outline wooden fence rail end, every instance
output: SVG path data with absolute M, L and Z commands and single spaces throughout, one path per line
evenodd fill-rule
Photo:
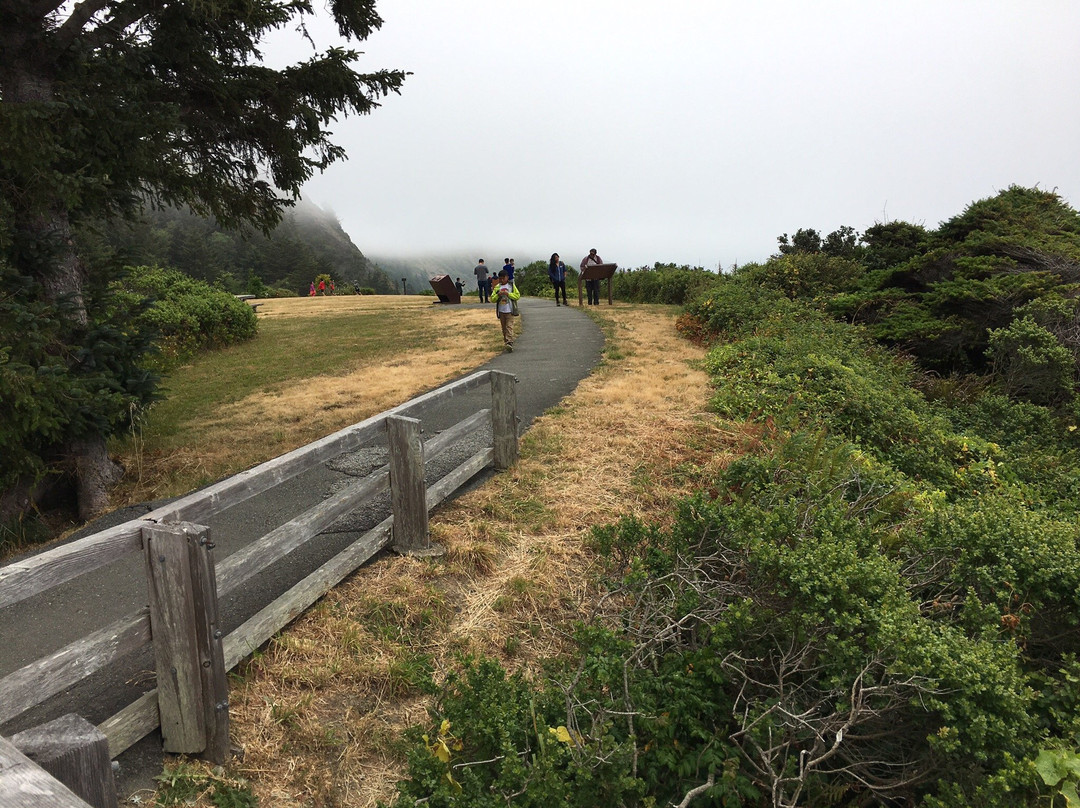
M 4 808 L 92 808 L 69 789 L 38 766 L 18 750 L 10 740 L 0 737 L 0 805 Z
M 118 802 L 116 785 L 107 739 L 103 733 L 79 715 L 70 713 L 54 720 L 13 735 L 10 740 L 20 751 L 86 802 L 95 808 L 117 808 Z

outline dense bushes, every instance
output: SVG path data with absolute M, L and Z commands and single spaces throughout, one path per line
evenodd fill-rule
M 1076 302 L 1080 272 L 1080 215 L 1054 193 L 1014 186 L 993 197 L 976 202 L 932 232 L 893 224 L 874 231 L 885 249 L 874 254 L 877 260 L 886 255 L 905 260 L 884 264 L 876 261 L 872 271 L 830 303 L 832 310 L 867 325 L 876 338 L 914 354 L 921 363 L 940 372 L 987 371 L 991 361 L 987 355 L 990 332 L 1007 328 L 1026 315 L 1050 315 L 1040 324 L 1076 355 Z M 1009 363 L 1012 384 L 1017 381 L 1015 363 Z M 1044 365 L 1038 360 L 1031 367 L 1041 375 Z M 1045 345 L 1041 336 L 1031 335 L 1041 347 Z M 1077 381 L 1074 367 L 1071 382 Z
M 255 334 L 255 314 L 243 301 L 175 271 L 143 267 L 130 270 L 123 279 L 89 289 L 91 320 L 75 334 L 64 333 L 57 318 L 44 316 L 48 306 L 33 283 L 0 268 L 0 407 L 5 415 L 0 421 L 0 490 L 42 477 L 49 470 L 61 474 L 60 448 L 86 434 L 110 434 L 126 426 L 134 411 L 154 398 L 158 371 L 204 347 L 217 347 Z M 61 346 L 76 344 L 86 346 L 76 351 L 64 351 Z
M 680 322 L 686 332 L 713 344 L 705 365 L 715 384 L 711 408 L 757 435 L 755 452 L 742 456 L 682 505 L 667 530 L 630 520 L 593 531 L 614 612 L 579 629 L 577 655 L 551 664 L 533 683 L 482 662 L 452 680 L 434 712 L 434 725 L 412 758 L 413 771 L 429 773 L 401 787 L 413 804 L 450 805 L 534 803 L 656 805 L 797 805 L 1025 806 L 1075 792 L 1080 721 L 1080 446 L 1076 418 L 1076 219 L 1055 196 L 1014 188 L 932 231 L 881 225 L 860 260 L 797 249 L 701 285 Z M 497 748 L 456 741 L 479 736 L 501 739 Z M 873 337 L 909 348 L 904 356 L 882 347 Z M 431 740 L 443 730 L 455 737 L 443 747 Z
M 156 267 L 131 268 L 119 285 L 118 295 L 131 302 L 149 298 L 151 305 L 133 322 L 136 328 L 158 335 L 160 364 L 166 366 L 188 358 L 200 349 L 220 347 L 252 337 L 256 331 L 256 316 L 251 307 L 231 294 L 175 270 Z
M 616 272 L 613 281 L 613 296 L 618 300 L 635 303 L 650 303 L 683 305 L 717 278 L 716 274 L 700 268 L 657 264 L 653 269 L 644 268 Z
M 0 261 L 0 412 L 0 458 L 0 491 L 18 484 L 29 485 L 52 471 L 56 476 L 65 471 L 61 455 L 64 446 L 87 435 L 108 433 L 127 424 L 132 408 L 151 401 L 157 378 L 146 369 L 150 337 L 131 326 L 143 310 L 141 301 L 119 297 L 111 287 L 91 286 L 87 291 L 90 316 L 85 325 L 54 317 L 56 305 L 48 303 L 40 288 L 29 279 L 14 272 Z
M 695 295 L 716 279 L 717 274 L 698 268 L 657 263 L 653 268 L 642 268 L 631 270 L 619 269 L 612 279 L 612 293 L 615 300 L 634 303 L 649 303 L 682 305 L 693 299 Z M 548 261 L 536 261 L 518 270 L 514 280 L 523 295 L 551 298 L 554 294 L 548 273 Z M 566 284 L 569 296 L 576 295 L 579 273 L 577 266 L 566 265 Z M 602 285 L 602 291 L 606 289 L 606 280 Z

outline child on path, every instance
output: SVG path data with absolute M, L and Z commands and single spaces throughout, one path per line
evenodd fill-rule
M 506 270 L 500 270 L 498 277 L 499 285 L 496 294 L 496 308 L 504 342 L 505 350 L 509 352 L 513 351 L 514 330 L 513 321 L 513 303 L 520 298 L 520 293 L 508 276 Z

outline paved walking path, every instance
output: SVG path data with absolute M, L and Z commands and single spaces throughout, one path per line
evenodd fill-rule
M 141 557 L 134 556 L 86 575 L 63 586 L 0 611 L 0 678 L 144 606 L 147 597 Z M 522 298 L 522 328 L 513 352 L 500 355 L 481 368 L 507 371 L 516 375 L 520 433 L 538 416 L 568 395 L 599 361 L 604 339 L 597 325 L 576 307 L 557 307 L 552 300 Z M 305 511 L 343 485 L 385 463 L 385 447 L 373 445 L 338 458 L 209 519 L 219 562 L 246 544 Z M 221 604 L 226 631 L 234 628 L 389 514 L 388 499 L 384 498 L 358 510 L 252 580 L 247 587 Z M 129 664 L 113 666 L 0 728 L 4 737 L 71 711 L 97 724 L 152 686 L 152 657 L 136 654 Z M 490 404 L 490 391 L 486 386 L 417 413 L 426 435 L 437 433 Z M 121 760 L 121 786 L 133 777 L 139 780 L 160 770 L 159 741 L 151 737 Z M 426 471 L 429 485 L 491 441 L 489 432 L 475 435 L 436 460 Z M 151 508 L 138 505 L 94 524 L 87 533 L 134 518 Z M 492 305 L 482 306 L 491 312 L 491 329 L 499 329 Z M 466 299 L 465 307 L 481 307 L 474 296 Z

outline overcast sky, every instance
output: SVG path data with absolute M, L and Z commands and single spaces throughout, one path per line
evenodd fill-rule
M 1080 3 L 1070 0 L 1020 2 L 932 0 L 877 2 L 641 0 L 379 0 L 384 27 L 365 43 L 358 69 L 398 68 L 411 71 L 400 96 L 391 96 L 370 116 L 342 119 L 333 130 L 351 157 L 309 183 L 304 194 L 335 213 L 360 250 L 376 257 L 477 250 L 491 261 L 509 255 L 546 258 L 552 251 L 576 262 L 591 248 L 624 268 L 670 262 L 710 267 L 765 259 L 776 250 L 776 235 L 809 226 L 824 234 L 844 224 L 861 231 L 878 221 L 902 219 L 934 227 L 972 202 L 1015 184 L 1056 190 L 1074 207 L 1080 207 Z M 267 52 L 307 56 L 276 39 Z

